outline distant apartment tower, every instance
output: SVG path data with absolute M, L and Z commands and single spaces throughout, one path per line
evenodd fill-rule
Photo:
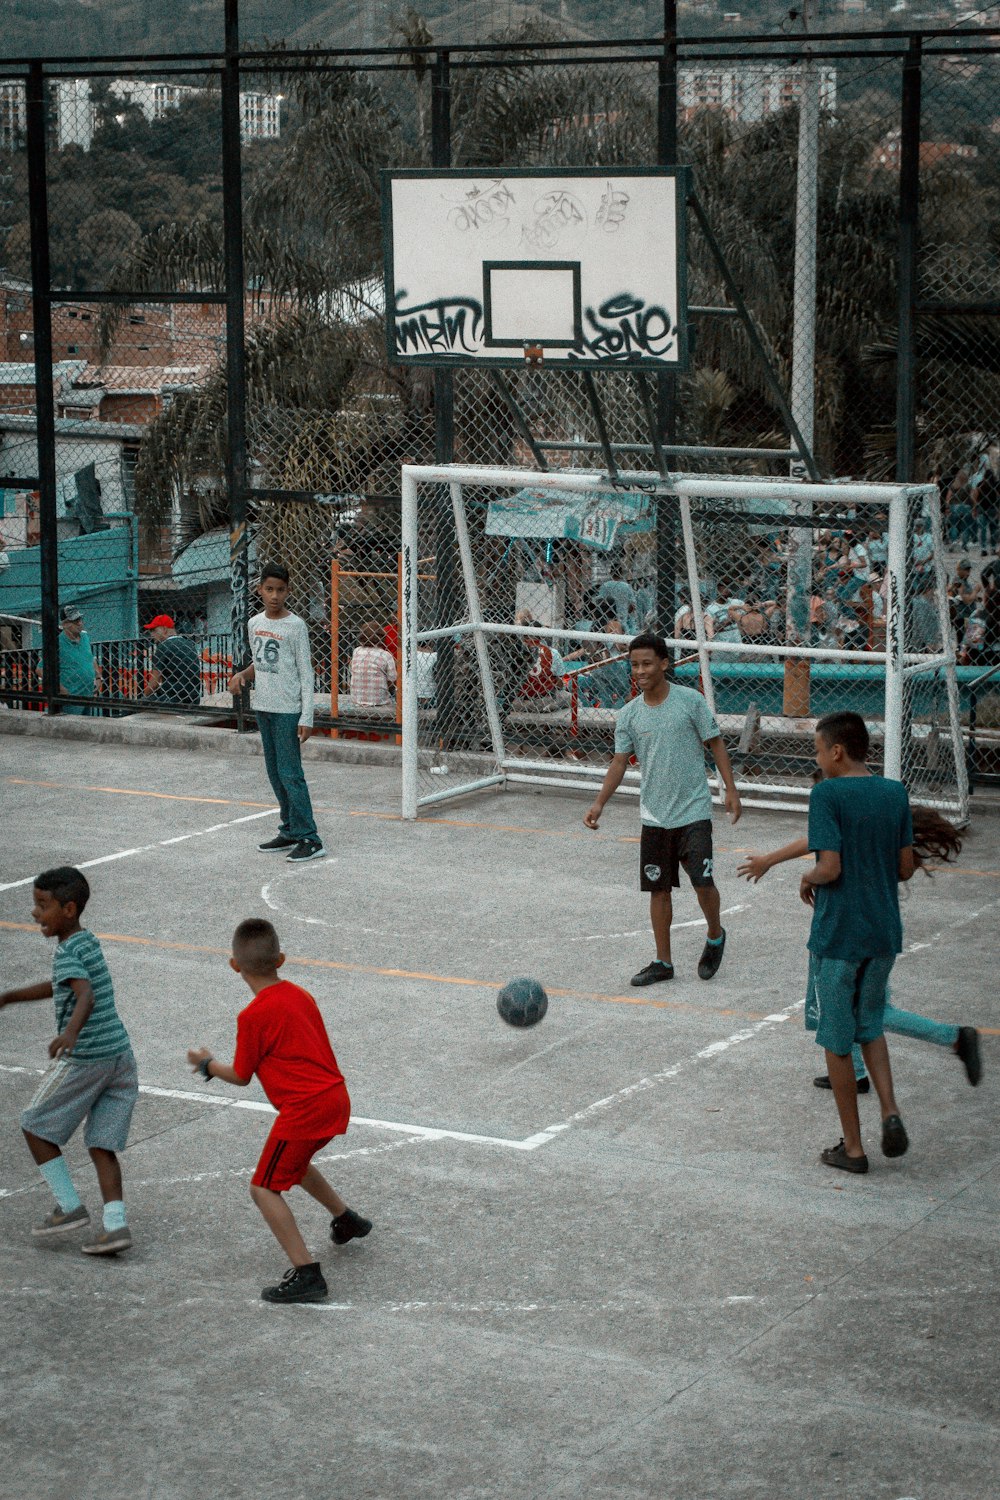
M 187 100 L 206 92 L 194 86 L 165 83 L 141 79 L 116 79 L 108 86 L 112 94 L 135 105 L 149 121 L 161 120 Z M 281 96 L 271 94 L 240 92 L 241 137 L 244 141 L 276 139 L 280 136 L 280 114 Z
M 0 146 L 7 149 L 13 149 L 23 142 L 26 125 L 26 94 L 24 85 L 16 81 L 0 82 Z
M 57 150 L 74 145 L 86 151 L 91 147 L 96 126 L 96 109 L 92 97 L 89 77 L 56 79 L 50 95 Z M 142 79 L 114 79 L 108 87 L 117 98 L 136 104 L 148 121 L 160 120 L 185 101 L 207 91 L 192 86 L 161 83 Z M 268 93 L 240 92 L 241 137 L 244 141 L 279 139 L 281 96 Z M 25 85 L 19 81 L 0 82 L 0 148 L 11 150 L 24 144 L 27 118 Z
M 56 149 L 62 150 L 71 145 L 75 145 L 86 151 L 91 148 L 96 121 L 96 110 L 91 98 L 90 83 L 88 78 L 58 79 L 55 84 Z
M 780 112 L 799 101 L 803 85 L 802 69 L 796 66 L 761 66 L 748 65 L 681 67 L 678 71 L 678 104 L 680 117 L 687 120 L 700 109 L 718 110 L 740 123 L 753 123 Z M 837 90 L 837 75 L 835 67 L 819 67 L 820 108 L 830 112 L 836 108 Z

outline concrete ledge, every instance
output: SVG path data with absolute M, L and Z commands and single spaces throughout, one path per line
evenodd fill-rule
M 50 740 L 83 741 L 95 744 L 133 745 L 206 752 L 214 754 L 262 756 L 260 736 L 256 731 L 238 735 L 231 727 L 216 727 L 164 713 L 144 712 L 121 718 L 90 718 L 74 715 L 47 715 L 31 711 L 5 710 L 0 705 L 0 734 Z M 400 765 L 401 749 L 393 744 L 337 740 L 317 735 L 303 747 L 303 758 L 308 761 L 328 761 L 360 765 Z

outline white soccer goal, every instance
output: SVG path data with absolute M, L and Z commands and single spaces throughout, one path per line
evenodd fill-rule
M 939 496 L 936 487 L 872 484 L 627 473 L 612 481 L 598 473 L 447 466 L 405 466 L 402 471 L 403 637 L 403 816 L 508 783 L 577 788 L 591 796 L 600 783 L 612 749 L 615 712 L 632 692 L 625 647 L 638 628 L 656 628 L 672 648 L 674 679 L 700 688 L 715 713 L 733 758 L 741 794 L 747 805 L 805 809 L 813 777 L 813 730 L 817 717 L 836 709 L 861 712 L 872 734 L 872 766 L 905 783 L 913 798 L 964 822 L 968 803 L 954 654 L 943 562 Z M 666 566 L 676 575 L 659 593 L 667 619 L 656 619 L 657 569 Z M 638 772 L 629 771 L 622 790 L 638 792 Z M 913 540 L 923 529 L 934 551 Z

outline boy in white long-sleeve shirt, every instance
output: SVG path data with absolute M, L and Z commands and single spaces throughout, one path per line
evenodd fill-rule
M 229 691 L 239 694 L 246 685 L 253 684 L 252 705 L 259 726 L 268 778 L 279 803 L 280 821 L 277 835 L 257 846 L 263 852 L 286 851 L 288 862 L 299 863 L 323 856 L 326 852 L 317 831 L 301 758 L 301 745 L 313 734 L 313 675 L 306 622 L 286 608 L 290 575 L 285 567 L 271 563 L 263 567 L 258 588 L 265 609 L 250 620 L 248 630 L 252 661 L 229 680 Z

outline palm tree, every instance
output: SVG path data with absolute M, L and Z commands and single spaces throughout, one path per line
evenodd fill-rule
M 267 290 L 269 312 L 248 335 L 247 413 L 254 477 L 268 486 L 360 495 L 394 488 L 400 459 L 430 457 L 433 445 L 430 381 L 423 372 L 388 365 L 377 285 L 381 275 L 380 168 L 427 163 L 427 93 L 426 24 L 412 10 L 399 26 L 402 58 L 410 63 L 411 95 L 402 97 L 397 74 L 330 74 L 305 65 L 280 75 L 298 122 L 272 166 L 261 169 L 247 187 L 245 251 L 248 279 Z M 846 114 L 824 119 L 820 134 L 816 445 L 829 471 L 861 473 L 878 449 L 878 432 L 892 425 L 894 394 L 885 356 L 895 315 L 896 186 L 893 174 L 873 171 L 874 148 L 891 120 Z M 650 161 L 656 134 L 653 72 L 620 65 L 524 67 L 531 42 L 558 39 L 553 27 L 531 23 L 496 37 L 508 47 L 498 67 L 453 74 L 452 147 L 456 166 L 496 171 L 508 164 L 622 166 Z M 693 168 L 696 189 L 783 379 L 790 368 L 791 257 L 798 122 L 794 107 L 749 125 L 703 109 L 680 128 L 680 157 Z M 692 370 L 680 384 L 680 430 L 688 442 L 787 447 L 779 416 L 745 334 L 733 320 L 701 322 Z M 163 524 L 178 493 L 202 478 L 196 526 L 216 523 L 221 515 L 225 383 L 220 369 L 198 390 L 179 396 L 148 431 L 137 473 L 138 504 L 151 530 Z M 154 286 L 207 287 L 222 285 L 222 242 L 218 224 L 202 221 L 159 230 L 123 262 L 116 286 L 137 296 Z M 506 408 L 481 370 L 459 371 L 455 393 L 459 456 L 471 462 L 510 462 L 514 434 Z M 596 437 L 577 374 L 515 376 L 524 406 L 549 435 Z M 643 442 L 647 433 L 632 381 L 611 371 L 601 379 L 613 439 Z M 695 304 L 724 305 L 728 300 L 715 263 L 694 230 L 689 247 L 689 297 Z

